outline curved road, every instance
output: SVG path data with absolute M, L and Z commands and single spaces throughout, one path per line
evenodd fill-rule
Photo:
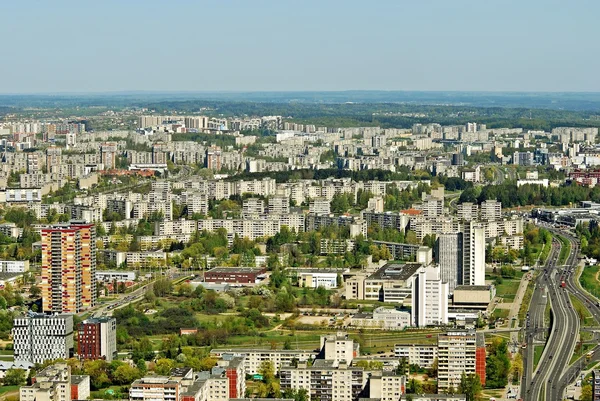
M 561 388 L 561 378 L 575 347 L 579 330 L 579 319 L 572 307 L 568 292 L 561 287 L 562 276 L 560 271 L 562 267 L 557 265 L 562 245 L 559 241 L 553 240 L 552 249 L 543 273 L 538 276 L 535 283 L 536 285 L 526 323 L 526 329 L 527 351 L 524 359 L 525 371 L 522 384 L 522 394 L 526 400 L 561 400 L 564 388 Z M 542 326 L 545 307 L 544 296 L 551 303 L 552 317 L 552 326 L 544 350 L 537 366 L 537 370 L 533 372 L 533 358 L 534 342 L 539 341 L 545 330 Z M 568 258 L 567 263 L 573 265 L 577 262 L 577 248 L 573 248 L 574 252 Z

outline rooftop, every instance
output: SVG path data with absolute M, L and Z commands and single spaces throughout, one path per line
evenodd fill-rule
M 215 268 L 208 270 L 207 273 L 235 273 L 239 274 L 244 273 L 261 273 L 265 271 L 267 269 L 262 268 L 242 267 L 215 267 Z
M 460 290 L 461 291 L 487 291 L 491 289 L 491 285 L 459 285 L 455 287 L 454 291 Z
M 388 263 L 379 269 L 367 279 L 374 280 L 401 280 L 405 281 L 412 277 L 422 265 L 419 263 Z

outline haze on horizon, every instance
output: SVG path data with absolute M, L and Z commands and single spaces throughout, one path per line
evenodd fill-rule
M 548 0 L 490 2 L 486 1 L 413 1 L 383 0 L 375 2 L 334 0 L 276 1 L 210 0 L 201 2 L 180 0 L 167 1 L 147 0 L 88 2 L 67 0 L 55 2 L 10 1 L 4 4 L 0 35 L 5 38 L 0 66 L 0 93 L 114 92 L 129 91 L 334 91 L 351 90 L 600 92 L 597 70 L 600 60 L 598 49 L 600 2 L 591 0 L 558 1 Z

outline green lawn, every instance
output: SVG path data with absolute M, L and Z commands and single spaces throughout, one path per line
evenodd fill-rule
M 569 366 L 573 363 L 578 359 L 584 355 L 590 350 L 594 348 L 597 345 L 593 344 L 583 344 L 583 347 L 580 347 L 578 342 L 571 358 L 569 362 Z
M 573 305 L 574 309 L 579 317 L 581 326 L 595 326 L 595 321 L 592 315 L 582 302 L 573 295 L 569 294 L 570 298 Z
M 507 309 L 503 309 L 495 308 L 492 314 L 492 317 L 496 319 L 501 319 L 499 318 L 505 319 L 507 318 L 509 314 L 509 310 Z
M 559 255 L 558 264 L 562 265 L 563 264 L 565 263 L 570 253 L 571 247 L 571 243 L 561 236 L 557 236 L 557 238 L 561 243 L 562 245 L 561 250 Z
M 0 395 L 5 394 L 11 392 L 17 391 L 19 390 L 19 386 L 0 386 Z
M 530 304 L 533 293 L 534 287 L 534 280 L 531 280 L 528 285 L 526 290 L 519 310 L 518 317 L 521 322 L 524 319 L 526 314 L 529 309 L 529 304 Z
M 537 345 L 535 346 L 534 347 L 534 359 L 533 366 L 534 372 L 536 368 L 542 355 L 544 348 L 544 346 L 542 345 Z
M 600 282 L 596 279 L 596 275 L 600 269 L 600 266 L 596 265 L 597 266 L 587 266 L 583 268 L 582 273 L 579 280 L 583 288 L 591 294 L 599 298 L 600 298 Z

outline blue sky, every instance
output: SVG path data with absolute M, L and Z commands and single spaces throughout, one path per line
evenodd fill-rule
M 478 0 L 368 0 L 359 1 L 315 0 L 216 1 L 157 0 L 47 1 L 3 1 L 0 28 L 2 40 L 0 67 L 0 93 L 86 92 L 139 90 L 154 91 L 253 91 L 378 89 L 383 90 L 545 91 L 600 91 L 600 23 L 600 0 Z

